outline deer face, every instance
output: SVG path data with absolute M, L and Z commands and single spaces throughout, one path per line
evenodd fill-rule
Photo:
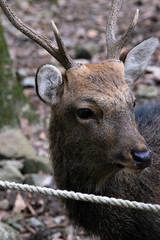
M 82 65 L 67 71 L 63 80 L 60 72 L 51 65 L 44 65 L 37 71 L 37 91 L 42 100 L 52 105 L 52 115 L 49 133 L 50 131 L 51 152 L 55 159 L 58 154 L 57 151 L 61 152 L 61 161 L 64 161 L 65 169 L 70 169 L 75 178 L 83 176 L 86 182 L 91 182 L 98 186 L 119 170 L 124 169 L 131 172 L 139 171 L 151 165 L 151 155 L 142 136 L 138 132 L 134 118 L 134 112 L 135 98 L 130 88 L 127 84 L 125 78 L 129 79 L 129 83 L 131 83 L 131 77 L 137 78 L 136 72 L 137 64 L 140 68 L 139 62 L 132 68 L 133 76 L 130 75 L 128 73 L 129 66 L 124 64 L 120 61 L 110 60 L 101 64 L 91 65 Z M 150 45 L 151 38 L 148 42 Z
M 147 148 L 144 140 L 140 135 L 137 130 L 134 118 L 134 112 L 135 98 L 129 87 L 125 82 L 124 71 L 124 66 L 122 62 L 113 61 L 93 66 L 91 65 L 81 66 L 71 71 L 67 72 L 67 90 L 64 94 L 64 104 L 68 112 L 68 119 L 71 112 L 72 118 L 68 121 L 74 125 L 74 129 L 71 133 L 70 131 L 71 137 L 76 143 L 77 132 L 82 133 L 81 139 L 81 143 L 85 143 L 85 153 L 90 152 L 89 155 L 92 155 L 89 149 L 92 149 L 94 155 L 97 150 L 96 156 L 101 156 L 102 159 L 96 163 L 101 168 L 102 166 L 109 165 L 117 167 L 124 167 L 134 169 L 144 168 L 150 165 L 151 162 L 150 157 L 146 159 L 139 159 L 141 164 L 134 159 L 134 152 L 141 153 L 147 152 Z M 72 136 L 72 132 L 76 132 L 76 136 Z M 72 141 L 70 145 L 74 144 Z

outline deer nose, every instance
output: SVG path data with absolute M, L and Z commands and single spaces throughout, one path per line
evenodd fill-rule
M 143 152 L 133 151 L 131 152 L 135 165 L 141 169 L 143 169 L 150 166 L 151 164 L 151 152 L 148 150 Z

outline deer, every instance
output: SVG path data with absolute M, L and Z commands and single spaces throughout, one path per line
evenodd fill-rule
M 19 19 L 12 11 L 5 0 L 0 0 L 0 5 L 4 13 L 15 27 L 37 43 L 59 62 L 65 69 L 63 76 L 58 68 L 50 64 L 45 64 L 39 67 L 36 74 L 36 90 L 40 99 L 51 107 L 51 117 L 49 127 L 50 154 L 55 180 L 58 188 L 92 194 L 125 199 L 150 203 L 160 203 L 160 139 L 159 135 L 160 129 L 160 103 L 142 105 L 136 109 L 135 104 L 135 97 L 132 91 L 134 84 L 145 70 L 158 44 L 158 39 L 154 37 L 145 40 L 133 48 L 123 52 L 122 50 L 134 29 L 138 20 L 139 11 L 137 10 L 133 20 L 124 34 L 120 37 L 115 37 L 115 29 L 118 14 L 122 4 L 122 0 L 113 0 L 107 22 L 106 35 L 107 58 L 104 62 L 96 64 L 78 64 L 69 55 L 58 30 L 54 22 L 52 21 L 53 30 L 58 47 L 45 36 L 38 33 Z M 64 203 L 68 213 L 68 217 L 75 226 L 82 227 L 91 236 L 95 236 L 102 240 L 158 240 L 160 236 L 160 216 L 156 213 L 112 206 L 66 199 Z

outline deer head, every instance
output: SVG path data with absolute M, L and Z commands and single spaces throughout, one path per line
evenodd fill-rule
M 134 118 L 134 112 L 135 98 L 130 88 L 138 78 L 144 71 L 158 43 L 157 38 L 151 38 L 142 42 L 134 48 L 121 55 L 121 51 L 124 45 L 127 41 L 137 22 L 138 16 L 138 9 L 131 24 L 121 38 L 115 39 L 115 27 L 122 0 L 113 0 L 111 10 L 108 18 L 106 35 L 107 55 L 107 60 L 100 64 L 76 64 L 67 53 L 57 28 L 52 21 L 52 24 L 58 48 L 54 46 L 52 42 L 45 37 L 39 34 L 18 19 L 10 9 L 5 0 L 0 0 L 0 5 L 6 15 L 14 26 L 49 52 L 55 58 L 61 63 L 66 70 L 63 77 L 58 69 L 54 66 L 50 64 L 45 64 L 38 69 L 36 76 L 36 87 L 37 93 L 41 100 L 50 105 L 52 110 L 49 132 L 50 145 L 51 155 L 55 172 L 55 176 L 59 187 L 74 190 L 75 186 L 84 185 L 100 186 L 106 179 L 122 169 L 132 171 L 139 171 L 151 165 L 151 154 L 143 137 L 138 132 Z

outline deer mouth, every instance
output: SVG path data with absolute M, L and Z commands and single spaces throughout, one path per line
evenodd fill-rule
M 115 166 L 120 169 L 124 169 L 126 166 L 123 164 L 119 163 L 115 163 Z
M 103 167 L 103 171 L 102 168 L 100 172 L 99 171 L 95 172 L 99 175 L 97 175 L 96 185 L 96 189 L 100 189 L 103 184 L 109 179 L 118 173 L 118 172 L 123 171 L 127 172 L 128 173 L 133 173 L 131 174 L 135 173 L 135 174 L 143 171 L 141 170 L 143 169 L 138 169 L 137 167 L 132 164 L 132 166 L 128 166 L 128 164 L 120 161 L 121 160 L 115 160 L 115 161 L 111 163 L 113 164 L 107 164 L 107 166 Z
M 136 157 L 136 161 L 133 158 L 131 154 L 127 155 L 127 158 L 123 153 L 119 153 L 113 158 L 111 159 L 110 157 L 110 163 L 102 165 L 100 169 L 96 171 L 96 180 L 97 178 L 96 184 L 96 188 L 99 189 L 99 187 L 103 185 L 103 183 L 107 181 L 108 179 L 112 177 L 116 174 L 121 171 L 125 171 L 126 173 L 135 174 L 141 173 L 146 167 L 150 166 L 150 162 L 147 157 L 148 156 L 146 153 L 146 159 L 144 160 L 144 164 L 142 161 L 142 165 L 138 163 L 138 164 L 135 162 L 138 161 Z
M 136 156 L 138 155 L 134 156 L 131 154 L 129 154 L 128 158 L 123 155 L 122 153 L 117 155 L 114 161 L 113 162 L 114 165 L 116 165 L 116 167 L 120 169 L 124 169 L 126 171 L 131 173 L 135 172 L 142 172 L 143 170 L 151 165 L 151 156 L 150 151 L 147 151 L 143 153 L 138 154 L 144 158 L 139 158 Z

